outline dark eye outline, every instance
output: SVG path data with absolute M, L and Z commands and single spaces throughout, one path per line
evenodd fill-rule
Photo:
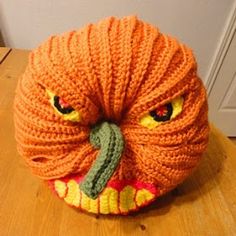
M 65 106 L 67 107 L 62 107 L 60 103 L 60 97 L 56 95 L 51 91 L 47 89 L 45 89 L 46 93 L 49 97 L 49 101 L 51 105 L 54 109 L 57 114 L 63 117 L 64 120 L 66 120 L 74 122 L 80 122 L 82 121 L 82 117 L 80 112 L 76 110 L 72 107 L 69 105 Z
M 63 114 L 68 114 L 75 110 L 76 109 L 74 109 L 70 106 L 66 107 L 62 107 L 60 104 L 60 97 L 58 96 L 54 96 L 54 105 L 57 109 L 57 110 Z
M 171 103 L 168 103 L 163 106 L 159 107 L 158 108 L 151 111 L 149 113 L 153 118 L 154 120 L 159 122 L 162 121 L 162 122 L 170 120 L 171 116 L 173 112 L 173 108 Z M 158 114 L 158 110 L 159 112 L 163 112 L 163 109 L 165 113 L 164 115 L 160 114 Z
M 150 111 L 142 116 L 139 120 L 139 124 L 149 129 L 153 129 L 172 120 L 173 119 L 181 113 L 183 109 L 184 100 L 184 96 L 178 96 L 169 102 Z

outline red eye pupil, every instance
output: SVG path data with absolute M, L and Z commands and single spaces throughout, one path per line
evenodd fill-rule
M 170 120 L 173 110 L 172 104 L 170 103 L 168 103 L 162 106 L 159 106 L 159 107 L 149 112 L 149 113 L 153 118 L 154 120 L 159 122 L 162 121 L 166 121 Z
M 168 111 L 167 106 L 160 106 L 162 107 L 158 107 L 156 110 L 156 114 L 159 116 L 165 116 L 166 115 Z
M 60 106 L 64 108 L 68 108 L 70 105 L 61 98 L 59 98 L 59 102 Z
M 75 110 L 66 102 L 61 98 L 57 96 L 54 96 L 54 105 L 56 109 L 57 107 L 57 110 L 63 114 L 68 114 L 72 112 L 73 111 Z

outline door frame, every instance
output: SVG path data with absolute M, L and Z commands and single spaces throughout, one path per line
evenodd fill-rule
M 222 65 L 224 59 L 226 55 L 230 44 L 233 38 L 234 32 L 236 29 L 236 1 L 235 1 L 229 17 L 228 18 L 225 28 L 220 41 L 219 45 L 217 49 L 212 63 L 205 83 L 208 95 L 209 97 L 215 81 L 218 75 L 218 73 Z

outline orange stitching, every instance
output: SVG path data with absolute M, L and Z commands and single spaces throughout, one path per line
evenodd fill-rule
M 159 32 L 157 28 L 140 20 L 136 17 L 132 16 L 120 19 L 111 17 L 101 21 L 97 24 L 91 24 L 79 30 L 51 37 L 29 55 L 29 63 L 25 72 L 19 81 L 16 91 L 15 104 L 15 116 L 16 138 L 19 151 L 34 174 L 44 179 L 56 179 L 71 174 L 85 175 L 99 152 L 93 148 L 88 139 L 90 130 L 89 125 L 95 125 L 101 118 L 118 123 L 126 141 L 126 147 L 120 164 L 111 180 L 132 178 L 159 186 L 161 194 L 167 192 L 185 179 L 199 162 L 207 146 L 209 129 L 207 114 L 208 108 L 205 88 L 197 74 L 197 65 L 191 50 L 176 40 Z M 178 96 L 184 96 L 183 110 L 176 118 L 151 130 L 141 126 L 138 121 L 144 114 L 158 106 L 171 101 Z M 65 99 L 68 103 L 81 113 L 84 119 L 79 124 L 64 120 L 54 112 L 45 93 L 46 88 L 54 92 Z

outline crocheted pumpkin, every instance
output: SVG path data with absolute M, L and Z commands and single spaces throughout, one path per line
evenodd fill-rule
M 28 66 L 18 83 L 15 100 L 15 118 L 16 136 L 19 151 L 34 174 L 43 179 L 47 180 L 52 189 L 68 204 L 89 212 L 107 214 L 126 214 L 148 204 L 159 196 L 171 190 L 183 181 L 198 164 L 207 145 L 209 128 L 207 114 L 208 109 L 205 89 L 197 74 L 197 65 L 191 50 L 172 37 L 160 33 L 158 29 L 132 16 L 119 19 L 111 17 L 94 24 L 90 24 L 79 30 L 51 37 L 30 54 Z

